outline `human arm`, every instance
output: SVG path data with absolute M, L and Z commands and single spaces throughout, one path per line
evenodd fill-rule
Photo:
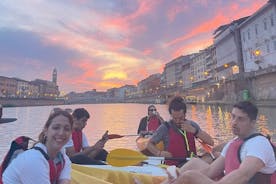
M 147 117 L 148 116 L 144 117 L 140 120 L 139 126 L 137 132 L 137 134 L 139 134 L 143 132 L 144 131 L 146 131 L 147 121 Z
M 157 148 L 153 142 L 149 141 L 146 148 L 148 149 L 146 150 L 149 150 L 153 155 L 161 157 L 172 157 L 172 154 L 170 152 L 166 151 L 162 151 Z
M 264 163 L 258 158 L 250 156 L 249 156 L 244 159 L 239 168 L 233 171 L 227 175 L 222 178 L 218 183 L 219 184 L 231 184 L 235 183 L 236 184 L 240 184 L 247 183 L 260 169 L 264 167 Z
M 82 134 L 82 141 L 83 147 L 81 151 L 80 152 L 76 152 L 74 147 L 72 139 L 65 145 L 67 155 L 70 157 L 80 155 L 85 155 L 90 157 L 93 158 L 94 153 L 96 156 L 96 152 L 100 151 L 104 146 L 106 142 L 108 139 L 108 134 L 106 131 L 105 133 L 102 137 L 102 139 L 98 140 L 93 146 L 89 146 L 88 141 L 85 135 L 86 134 Z
M 189 120 L 186 120 L 182 123 L 181 128 L 181 129 L 189 132 L 193 133 L 195 137 L 196 137 L 203 141 L 203 143 L 205 143 L 212 146 L 214 145 L 214 141 L 212 137 L 206 132 L 200 128 L 198 124 L 194 122 Z
M 20 154 L 17 158 L 12 161 L 3 174 L 3 183 L 6 184 L 14 183 L 31 184 L 36 184 L 41 183 L 50 184 L 49 171 L 49 163 L 39 151 L 32 149 L 24 152 Z
M 164 123 L 163 125 L 159 126 L 159 127 L 153 135 L 149 141 L 146 147 L 153 155 L 158 156 L 166 157 L 170 157 L 173 155 L 167 151 L 162 151 L 157 148 L 156 145 L 157 144 L 161 141 L 163 141 L 165 147 L 166 147 L 165 138 L 168 133 L 168 129 Z

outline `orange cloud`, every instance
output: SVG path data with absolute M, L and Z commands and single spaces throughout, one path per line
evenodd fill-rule
M 113 82 L 103 81 L 105 82 L 101 82 L 97 83 L 97 87 L 98 85 L 100 89 L 104 89 L 117 88 L 122 87 L 120 86 L 125 85 L 121 82 Z
M 106 71 L 103 76 L 103 80 L 114 79 L 118 79 L 123 80 L 127 79 L 127 74 L 125 72 L 115 71 Z

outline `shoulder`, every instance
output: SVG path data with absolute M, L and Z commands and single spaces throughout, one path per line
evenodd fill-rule
M 29 149 L 19 154 L 11 163 L 9 167 L 16 167 L 19 169 L 28 169 L 31 167 L 42 167 L 44 164 L 44 166 L 49 163 L 48 162 L 45 158 L 40 151 L 33 149 Z
M 186 119 L 186 121 L 192 125 L 194 125 L 199 126 L 197 122 L 196 124 L 196 122 L 192 120 Z
M 71 136 L 69 140 L 63 147 L 65 148 L 69 147 L 73 147 L 74 146 L 73 141 Z
M 200 129 L 200 128 L 199 124 L 194 121 L 190 120 L 186 120 L 194 127 Z
M 221 153 L 221 154 L 224 158 L 225 156 L 230 144 L 236 139 L 238 138 L 236 137 L 226 143 L 224 147 L 223 148 L 222 152 Z
M 144 116 L 143 119 L 142 117 L 140 121 L 142 122 L 146 122 L 148 118 L 148 116 Z
M 172 126 L 170 121 L 168 122 L 166 121 L 162 123 L 159 127 L 159 129 L 161 129 L 167 131 L 169 130 L 171 126 Z
M 276 167 L 275 154 L 271 145 L 269 141 L 266 137 L 262 136 L 257 136 L 250 139 L 245 142 L 241 149 L 241 157 L 242 159 L 246 157 L 247 156 L 251 156 L 259 159 L 263 162 L 265 166 L 261 171 L 261 172 L 266 173 L 271 173 L 271 171 L 276 169 Z
M 257 148 L 255 149 L 259 149 L 259 145 L 262 148 L 272 147 L 268 139 L 264 136 L 258 135 L 260 136 L 257 136 L 247 140 L 247 142 L 246 140 L 244 144 L 245 148 L 247 146 L 252 146 Z M 258 145 L 257 147 L 255 146 Z

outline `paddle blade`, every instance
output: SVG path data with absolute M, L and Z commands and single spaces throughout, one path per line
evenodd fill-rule
M 209 153 L 213 152 L 212 151 L 212 149 L 208 144 L 202 143 L 202 146 L 205 151 Z
M 111 151 L 107 156 L 107 163 L 113 166 L 117 166 L 119 167 L 136 165 L 145 160 L 149 158 L 148 157 L 144 155 L 137 151 L 121 148 L 120 149 L 116 149 Z
M 108 139 L 113 139 L 120 138 L 124 137 L 124 136 L 116 134 L 108 134 Z

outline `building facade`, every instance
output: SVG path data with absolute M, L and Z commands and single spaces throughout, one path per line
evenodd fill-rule
M 276 57 L 276 4 L 275 0 L 268 2 L 261 8 L 247 19 L 246 21 L 242 23 L 239 27 L 241 34 L 241 41 L 245 72 L 256 71 L 260 69 L 268 68 L 276 65 L 275 59 Z

